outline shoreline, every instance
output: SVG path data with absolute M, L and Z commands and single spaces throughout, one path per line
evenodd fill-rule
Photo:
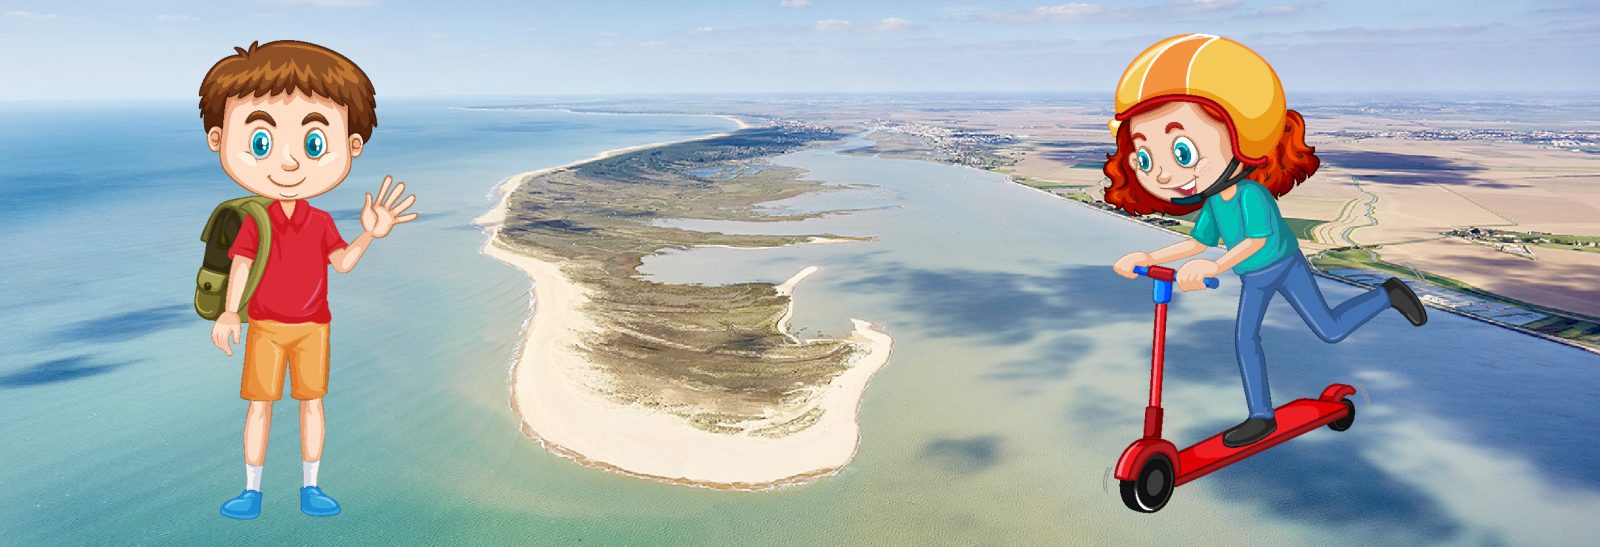
M 795 289 L 800 282 L 819 271 L 819 267 L 813 265 L 805 268 L 784 282 L 775 287 L 778 294 L 790 297 L 789 305 L 777 322 L 777 329 L 794 343 L 802 342 L 790 332 L 788 327 L 794 313 L 794 302 L 793 297 Z
M 732 130 L 708 135 L 677 140 L 670 140 L 603 151 L 591 157 L 551 167 L 536 169 L 515 174 L 494 185 L 490 190 L 489 197 L 498 199 L 496 206 L 473 220 L 473 225 L 490 232 L 490 240 L 498 235 L 498 229 L 504 220 L 507 209 L 506 197 L 525 181 L 536 177 L 628 153 L 675 144 L 718 138 L 730 135 L 734 132 L 756 126 L 736 117 L 725 115 L 711 115 L 715 117 L 730 120 L 738 125 Z
M 857 414 L 870 379 L 888 362 L 894 340 L 866 320 L 852 319 L 854 330 L 847 339 L 862 349 L 849 368 L 835 377 L 809 405 L 766 420 L 778 424 L 820 410 L 820 416 L 808 427 L 783 437 L 714 433 L 694 427 L 677 415 L 612 402 L 591 388 L 607 381 L 577 349 L 586 333 L 593 332 L 596 323 L 581 311 L 589 295 L 562 272 L 559 264 L 512 248 L 499 237 L 511 193 L 537 176 L 625 153 L 672 144 L 715 138 L 732 133 L 725 132 L 707 136 L 610 150 L 583 161 L 520 173 L 499 183 L 493 191 L 500 197 L 497 205 L 474 222 L 489 235 L 480 252 L 520 270 L 531 280 L 529 317 L 525 320 L 508 374 L 509 402 L 522 433 L 550 452 L 587 467 L 665 483 L 722 490 L 755 491 L 798 485 L 837 473 L 856 456 L 861 437 Z M 800 281 L 817 271 L 814 266 L 806 268 L 776 289 L 789 296 Z M 793 298 L 777 326 L 795 343 L 803 343 L 786 330 L 794 305 Z M 741 129 L 751 125 L 735 118 Z

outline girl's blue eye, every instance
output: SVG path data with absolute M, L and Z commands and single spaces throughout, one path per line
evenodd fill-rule
M 1197 160 L 1194 144 L 1186 137 L 1179 136 L 1175 141 L 1173 145 L 1173 155 L 1178 164 L 1183 167 L 1190 167 L 1194 166 Z
M 260 159 L 266 158 L 270 152 L 272 147 L 272 138 L 269 132 L 264 129 L 258 129 L 252 135 L 250 141 L 250 149 L 255 158 Z
M 315 159 L 320 157 L 326 152 L 326 142 L 323 132 L 319 129 L 313 129 L 307 135 L 305 139 L 305 150 L 309 158 Z
M 1152 161 L 1150 155 L 1146 149 L 1142 148 L 1137 151 L 1137 157 L 1138 165 L 1141 171 L 1148 172 L 1152 167 Z

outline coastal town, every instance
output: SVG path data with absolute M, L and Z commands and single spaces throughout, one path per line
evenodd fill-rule
M 1532 247 L 1543 247 L 1600 252 L 1600 237 L 1569 236 L 1536 231 L 1530 232 L 1517 232 L 1490 228 L 1468 227 L 1444 232 L 1445 236 L 1458 238 L 1491 247 L 1498 251 L 1531 259 L 1538 259 Z
M 1349 139 L 1387 139 L 1438 142 L 1469 141 L 1521 144 L 1548 147 L 1557 149 L 1600 154 L 1600 132 L 1591 131 L 1477 129 L 1428 129 L 1424 130 L 1339 130 L 1322 133 L 1330 138 Z
M 874 119 L 867 122 L 867 133 L 899 134 L 922 141 L 927 150 L 949 163 L 979 168 L 991 168 L 1008 165 L 1007 159 L 995 153 L 996 149 L 1016 142 L 1017 138 L 1013 134 L 997 135 L 932 124 L 881 119 Z

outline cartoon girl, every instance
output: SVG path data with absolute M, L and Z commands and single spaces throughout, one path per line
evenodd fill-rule
M 1286 109 L 1284 92 L 1276 74 L 1264 59 L 1238 42 L 1212 35 L 1192 34 L 1166 38 L 1141 53 L 1123 73 L 1115 94 L 1116 115 L 1110 126 L 1118 146 L 1103 167 L 1110 182 L 1104 200 L 1136 216 L 1157 212 L 1178 216 L 1199 210 L 1190 238 L 1158 250 L 1126 254 L 1113 265 L 1115 273 L 1134 279 L 1134 267 L 1161 264 L 1191 257 L 1223 242 L 1228 250 L 1217 260 L 1189 259 L 1176 271 L 1177 286 L 1186 291 L 1203 288 L 1204 279 L 1232 269 L 1242 284 L 1235 337 L 1237 357 L 1249 411 L 1248 419 L 1224 433 L 1223 442 L 1228 447 L 1241 447 L 1268 437 L 1276 428 L 1259 332 L 1274 292 L 1283 296 L 1318 337 L 1329 343 L 1339 342 L 1387 308 L 1393 308 L 1418 327 L 1427 321 L 1425 307 L 1405 283 L 1392 277 L 1377 288 L 1329 309 L 1292 232 L 1275 201 L 1314 173 L 1320 162 L 1306 143 L 1304 121 L 1299 113 Z

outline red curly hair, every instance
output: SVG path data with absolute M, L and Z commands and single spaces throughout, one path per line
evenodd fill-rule
M 1258 181 L 1276 196 L 1285 195 L 1297 185 L 1313 175 L 1320 165 L 1320 159 L 1314 154 L 1316 148 L 1306 145 L 1304 120 L 1298 112 L 1288 109 L 1285 121 L 1284 134 L 1276 147 L 1247 178 Z M 1135 151 L 1128 123 L 1122 123 L 1116 133 L 1117 152 L 1108 155 L 1102 170 L 1111 183 L 1104 193 L 1104 201 L 1133 215 L 1160 213 L 1174 216 L 1183 215 L 1200 209 L 1201 205 L 1181 206 L 1151 194 L 1139 184 L 1136 172 L 1128 160 L 1128 155 Z M 1228 122 L 1224 112 L 1204 102 L 1196 101 L 1208 115 L 1220 122 Z

